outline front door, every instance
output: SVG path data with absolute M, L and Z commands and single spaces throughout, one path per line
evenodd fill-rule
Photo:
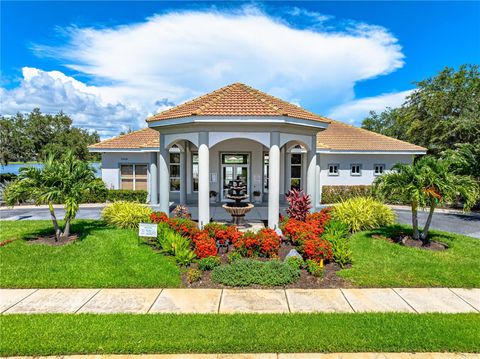
M 230 154 L 222 154 L 221 158 L 222 160 L 221 181 L 222 187 L 221 196 L 221 200 L 224 201 L 228 200 L 226 196 L 231 185 L 233 180 L 240 180 L 247 186 L 246 190 L 246 194 L 250 196 L 249 173 L 249 154 L 228 153 Z M 249 201 L 249 197 L 244 200 L 245 201 Z

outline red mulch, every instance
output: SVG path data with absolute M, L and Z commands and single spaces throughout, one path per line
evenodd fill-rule
M 443 251 L 448 249 L 448 245 L 437 241 L 431 241 L 425 246 L 422 241 L 413 239 L 412 237 L 405 235 L 400 235 L 396 237 L 392 238 L 380 235 L 372 235 L 372 238 L 384 240 L 390 243 L 421 249 L 425 250 L 436 251 Z
M 79 236 L 78 234 L 71 234 L 68 238 L 66 237 L 61 237 L 58 241 L 56 240 L 55 235 L 44 236 L 40 236 L 36 238 L 28 240 L 28 244 L 34 245 L 39 244 L 54 246 L 61 246 L 70 244 L 78 240 Z

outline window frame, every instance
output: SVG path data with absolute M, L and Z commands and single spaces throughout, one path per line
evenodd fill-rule
M 339 163 L 329 163 L 327 166 L 328 177 L 329 176 L 339 176 L 340 174 L 340 167 Z M 330 169 L 331 166 L 336 166 L 337 170 L 335 174 L 335 172 L 331 172 Z
M 181 188 L 181 152 L 179 151 L 173 151 L 169 152 L 169 191 L 172 192 L 180 192 Z M 172 179 L 174 180 L 178 180 L 179 184 L 179 189 L 177 190 L 172 190 L 171 183 Z M 172 172 L 171 170 L 172 166 L 178 166 L 178 176 L 172 176 Z M 178 163 L 172 163 L 171 158 L 172 155 L 178 155 L 179 159 Z
M 193 169 L 196 164 L 198 168 L 198 152 L 192 152 L 191 161 L 191 171 L 192 176 L 191 181 L 192 179 L 191 185 L 193 194 L 194 193 L 198 193 L 198 183 L 197 186 L 197 190 L 195 190 L 195 187 L 194 182 L 195 184 L 194 177 L 194 171 Z M 193 161 L 194 156 L 197 156 L 197 163 L 194 163 L 194 159 Z M 198 182 L 198 176 L 197 178 L 197 184 Z
M 362 176 L 362 164 L 358 163 L 354 163 L 350 164 L 350 176 L 353 176 L 358 177 Z M 353 170 L 353 168 L 356 166 L 358 166 L 358 173 L 354 173 Z
M 303 153 L 299 152 L 293 152 L 295 153 L 290 153 L 290 157 L 289 172 L 290 170 L 289 177 L 290 182 L 289 184 L 289 188 L 292 189 L 292 180 L 298 180 L 299 182 L 298 188 L 302 190 L 303 177 L 302 179 L 303 169 L 303 165 L 304 161 L 303 156 L 304 158 Z M 300 171 L 300 177 L 292 177 L 292 167 L 299 167 Z M 293 156 L 300 156 L 300 163 L 292 163 Z
M 379 176 L 385 173 L 386 169 L 386 165 L 381 163 L 378 163 L 373 165 L 373 170 L 374 176 Z M 377 172 L 376 169 L 377 166 L 381 166 L 382 167 L 382 171 L 381 172 Z
M 267 151 L 263 152 L 263 158 L 262 156 L 263 162 L 263 179 L 262 183 L 263 193 L 268 193 L 269 183 L 269 152 L 265 152 Z M 268 162 L 266 165 L 265 160 L 267 156 L 268 158 Z
M 132 163 L 123 162 L 119 162 L 119 168 L 118 166 L 119 176 L 119 184 L 118 188 L 121 190 L 131 190 L 136 191 L 141 189 L 136 189 L 136 184 L 137 180 L 136 175 L 136 166 L 146 166 L 147 170 L 146 177 L 146 191 L 149 191 L 150 179 L 150 177 L 149 164 L 144 162 Z M 133 177 L 133 189 L 124 189 L 122 185 L 122 166 L 132 166 L 133 168 L 132 179 Z

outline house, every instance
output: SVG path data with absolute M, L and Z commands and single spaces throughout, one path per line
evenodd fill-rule
M 149 202 L 168 214 L 170 202 L 181 203 L 198 203 L 198 218 L 200 227 L 210 221 L 210 200 L 211 190 L 219 194 L 213 200 L 220 202 L 225 201 L 232 180 L 240 177 L 246 184 L 250 201 L 254 192 L 260 192 L 268 205 L 268 223 L 271 228 L 278 226 L 279 206 L 285 192 L 292 188 L 300 188 L 309 194 L 315 207 L 319 205 L 323 185 L 368 185 L 379 175 L 399 162 L 410 163 L 414 155 L 426 153 L 426 149 L 415 145 L 341 123 L 318 115 L 240 83 L 234 83 L 153 116 L 147 119 L 148 128 L 100 142 L 89 147 L 89 151 L 102 153 L 102 177 L 108 187 L 115 189 L 143 189 L 149 192 Z

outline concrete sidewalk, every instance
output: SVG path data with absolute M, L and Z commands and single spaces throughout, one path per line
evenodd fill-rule
M 301 313 L 324 312 L 352 313 L 357 312 L 399 312 L 422 313 L 432 312 L 453 313 L 480 312 L 480 289 L 442 288 L 369 288 L 365 289 L 185 289 L 0 289 L 0 313 L 6 314 L 27 313 L 198 313 Z
M 475 353 L 434 353 L 430 352 L 424 353 L 370 353 L 366 352 L 364 353 L 271 353 L 250 353 L 228 354 L 152 354 L 130 355 L 86 355 L 48 356 L 44 357 L 40 356 L 30 357 L 11 357 L 14 358 L 34 358 L 41 359 L 45 358 L 84 359 L 125 359 L 129 358 L 136 359 L 409 359 L 413 358 L 432 359 L 467 359 L 480 358 L 480 355 Z

